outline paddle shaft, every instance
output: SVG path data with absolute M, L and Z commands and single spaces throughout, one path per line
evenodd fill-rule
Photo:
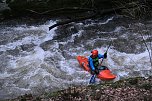
M 105 53 L 107 53 L 112 43 L 112 39 L 111 41 Z M 100 64 L 102 64 L 102 63 L 104 59 L 105 58 L 103 58 Z
M 90 83 L 95 83 L 96 74 L 93 74 L 91 77 L 91 78 L 89 83 L 92 84 Z

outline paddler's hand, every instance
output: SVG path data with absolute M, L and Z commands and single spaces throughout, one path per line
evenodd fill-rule
M 107 56 L 107 53 L 108 52 L 104 53 L 104 57 L 106 60 Z
M 99 70 L 97 69 L 95 69 L 95 74 L 99 74 Z
M 95 71 L 92 70 L 91 73 L 93 75 L 95 75 Z
M 91 73 L 92 75 L 99 74 L 99 70 L 97 69 L 93 70 L 95 71 L 91 71 Z

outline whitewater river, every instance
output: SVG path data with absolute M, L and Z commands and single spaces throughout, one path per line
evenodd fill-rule
M 54 91 L 59 89 L 63 89 L 73 85 L 88 85 L 89 80 L 91 76 L 89 73 L 80 68 L 76 58 L 77 55 L 83 55 L 87 57 L 90 55 L 91 50 L 97 49 L 101 55 L 107 50 L 108 45 L 112 42 L 112 43 L 108 52 L 108 58 L 104 60 L 104 65 L 108 66 L 111 71 L 118 76 L 113 82 L 123 78 L 140 76 L 147 77 L 152 75 L 152 68 L 150 62 L 149 55 L 151 55 L 152 45 L 152 21 L 147 21 L 143 23 L 137 21 L 133 21 L 126 19 L 116 17 L 112 17 L 107 17 L 103 19 L 93 20 L 88 20 L 81 22 L 77 23 L 73 23 L 69 25 L 61 26 L 53 29 L 49 31 L 48 27 L 56 23 L 56 20 L 44 21 L 40 23 L 26 24 L 26 21 L 19 20 L 15 21 L 8 21 L 0 23 L 0 99 L 14 98 L 15 97 L 27 93 L 38 94 L 49 91 Z M 103 82 L 97 79 L 97 83 L 101 83 Z M 146 42 L 147 47 L 146 48 L 144 42 Z

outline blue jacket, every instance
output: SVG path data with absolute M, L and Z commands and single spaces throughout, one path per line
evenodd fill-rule
M 95 69 L 93 62 L 93 60 L 91 56 L 90 56 L 88 60 L 89 60 L 89 65 L 92 71 L 96 70 Z M 104 58 L 104 55 L 98 54 L 97 58 L 98 56 L 98 59 Z

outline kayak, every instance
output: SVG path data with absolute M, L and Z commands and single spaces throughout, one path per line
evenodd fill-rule
M 98 73 L 97 78 L 98 78 L 102 80 L 112 80 L 116 78 L 116 74 L 115 76 L 106 66 L 100 66 L 99 71 L 99 75 Z M 88 58 L 87 58 L 83 56 L 78 56 L 76 57 L 81 67 L 85 70 L 91 73 L 90 70 L 89 63 L 88 62 Z

